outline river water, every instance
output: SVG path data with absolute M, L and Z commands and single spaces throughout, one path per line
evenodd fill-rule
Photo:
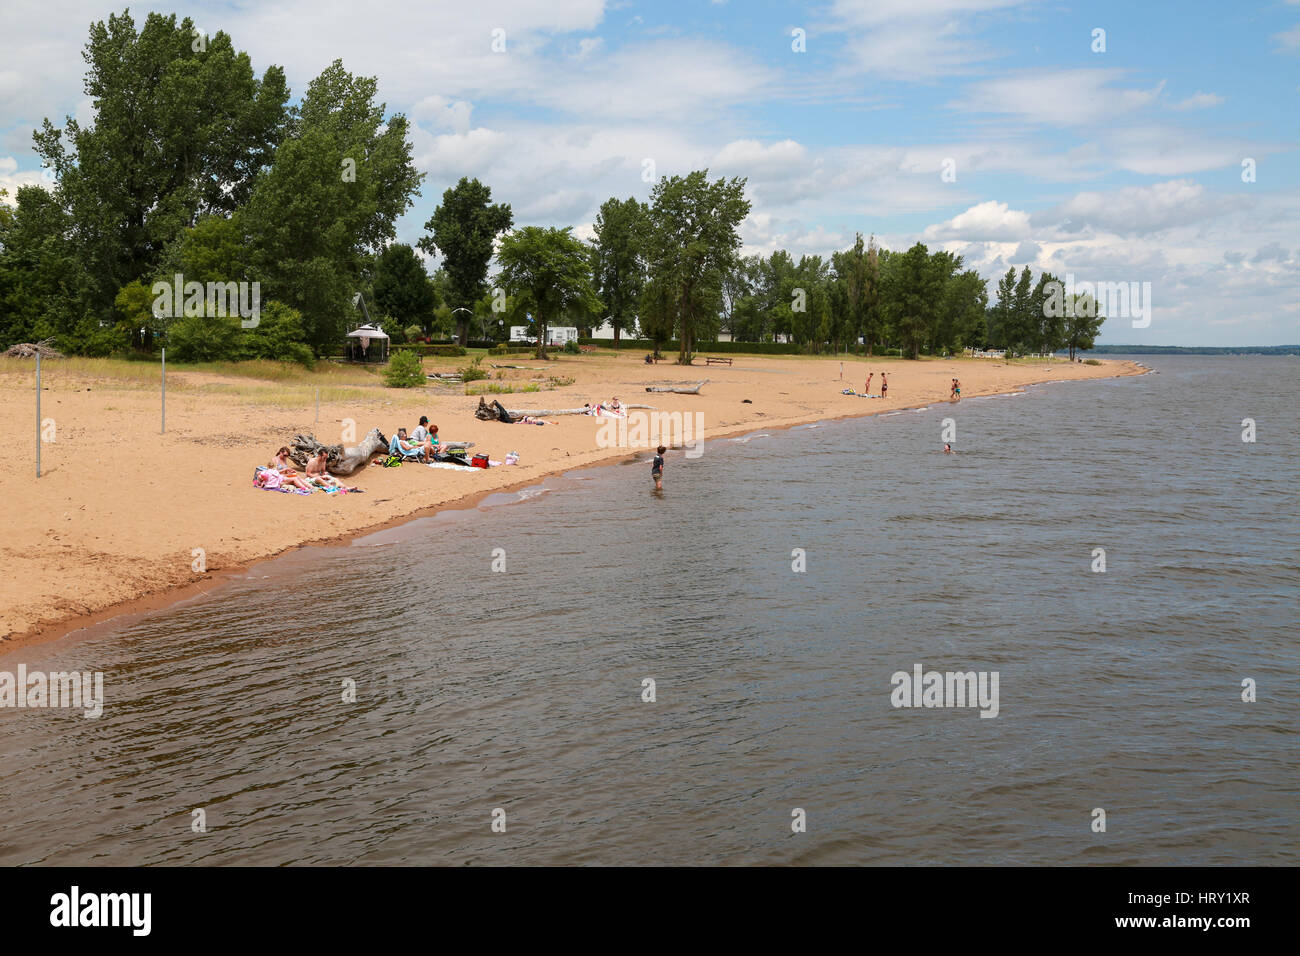
M 698 460 L 669 453 L 663 495 L 652 494 L 647 462 L 591 468 L 339 546 L 310 548 L 257 566 L 210 596 L 0 659 L 0 668 L 103 671 L 106 705 L 98 720 L 68 710 L 0 709 L 0 864 L 1188 864 L 1295 863 L 1300 856 L 1297 624 L 1300 530 L 1296 503 L 1300 377 L 1294 358 L 1145 358 L 1157 375 L 1033 387 L 1025 393 L 707 442 Z M 922 670 L 998 673 L 997 717 L 983 718 L 978 707 L 894 707 L 892 674 Z M 945 417 L 953 419 L 956 455 L 939 454 Z M 1256 441 L 1242 441 L 1244 418 L 1256 421 Z

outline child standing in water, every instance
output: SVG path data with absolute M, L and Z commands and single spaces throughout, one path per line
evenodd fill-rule
M 656 455 L 653 460 L 651 476 L 655 483 L 655 490 L 662 490 L 662 475 L 664 464 L 664 453 L 667 451 L 666 446 L 658 446 Z

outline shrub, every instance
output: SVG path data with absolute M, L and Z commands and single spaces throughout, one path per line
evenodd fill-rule
M 424 385 L 427 381 L 424 373 L 421 359 L 415 352 L 408 350 L 401 350 L 392 352 L 389 364 L 384 373 L 384 379 L 386 386 L 399 388 L 416 387 Z
M 179 362 L 192 363 L 225 360 L 237 360 L 243 357 L 243 343 L 240 338 L 240 319 L 229 317 L 187 316 L 173 322 L 168 330 L 167 341 L 171 359 Z
M 315 364 L 313 353 L 305 341 L 306 336 L 302 324 L 300 311 L 272 299 L 262 306 L 258 326 L 243 331 L 243 357 L 267 359 L 297 363 L 312 369 Z
M 399 351 L 410 351 L 418 355 L 447 356 L 463 356 L 467 354 L 466 349 L 456 344 L 397 344 L 391 346 L 391 351 L 394 355 Z
M 1088 365 L 1097 366 L 1103 363 L 1099 360 L 1090 358 L 1083 360 L 1083 364 Z
M 505 356 L 509 354 L 509 348 L 506 343 L 499 343 L 491 348 L 491 354 L 498 356 Z
M 488 372 L 480 367 L 481 359 L 481 355 L 472 360 L 471 364 L 462 367 L 458 369 L 462 382 L 468 383 L 469 382 L 488 378 Z
M 93 357 L 105 357 L 125 350 L 129 344 L 129 337 L 123 325 L 103 326 L 97 320 L 88 317 L 82 319 L 71 333 L 58 337 L 57 343 L 60 349 L 67 354 L 75 354 Z
M 570 340 L 565 343 L 563 350 L 566 354 L 572 354 L 576 355 L 581 353 L 581 349 L 576 341 Z

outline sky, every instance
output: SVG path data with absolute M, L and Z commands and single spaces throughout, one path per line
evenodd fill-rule
M 1143 295 L 1143 312 L 1108 319 L 1101 344 L 1268 345 L 1300 343 L 1300 128 L 1300 0 L 1064 3 L 1034 0 L 828 0 L 816 4 L 736 0 L 483 0 L 413 4 L 386 0 L 229 0 L 130 8 L 138 26 L 150 10 L 190 17 L 206 32 L 226 31 L 260 74 L 271 64 L 284 66 L 294 99 L 337 57 L 354 74 L 376 76 L 387 110 L 411 119 L 415 163 L 426 176 L 416 204 L 398 223 L 398 240 L 414 244 L 445 189 L 463 176 L 477 177 L 514 210 L 516 225 L 568 226 L 588 238 L 600 203 L 612 196 L 648 199 L 655 178 L 707 168 L 713 176 L 745 176 L 752 210 L 741 228 L 745 254 L 824 255 L 851 246 L 857 232 L 900 251 L 918 241 L 961 254 L 967 266 L 994 280 L 1014 265 L 1083 282 L 1125 283 Z M 44 117 L 94 118 L 82 86 L 87 27 L 123 7 L 78 0 L 7 0 L 0 18 L 0 189 L 44 181 L 30 135 Z

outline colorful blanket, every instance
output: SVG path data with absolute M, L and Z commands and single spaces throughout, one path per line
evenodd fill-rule
M 255 470 L 253 484 L 255 488 L 293 494 L 310 495 L 312 491 L 284 484 L 282 475 L 277 471 L 259 465 Z

